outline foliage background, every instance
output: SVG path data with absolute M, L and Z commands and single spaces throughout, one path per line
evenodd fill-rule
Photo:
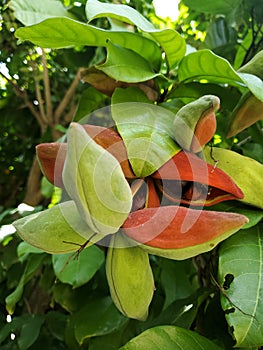
M 20 241 L 16 234 L 4 238 L 1 245 L 0 286 L 0 341 L 2 349 L 117 349 L 130 339 L 153 326 L 169 324 L 193 330 L 213 340 L 223 348 L 232 349 L 234 345 L 220 302 L 220 292 L 217 282 L 217 251 L 180 262 L 151 256 L 151 264 L 155 275 L 156 291 L 151 307 L 149 319 L 145 322 L 130 320 L 119 314 L 110 300 L 104 269 L 104 257 L 102 252 L 94 248 L 92 261 L 87 260 L 85 270 L 74 270 L 81 282 L 72 282 L 72 273 L 63 281 L 57 276 L 61 270 L 56 268 L 56 257 L 38 252 Z M 80 81 L 82 69 L 102 61 L 105 56 L 105 49 L 83 46 L 66 49 L 42 51 L 29 42 L 17 43 L 14 32 L 21 24 L 15 17 L 6 0 L 0 0 L 1 23 L 0 30 L 0 61 L 6 65 L 8 72 L 0 74 L 0 225 L 8 224 L 21 215 L 17 207 L 22 201 L 32 206 L 38 211 L 57 201 L 58 191 L 41 179 L 41 173 L 34 159 L 35 145 L 41 142 L 56 140 L 63 135 L 72 118 L 79 119 L 94 110 L 109 104 L 110 99 L 105 92 L 99 93 L 88 82 Z M 180 1 L 180 17 L 174 22 L 156 17 L 151 0 L 131 0 L 129 4 L 160 28 L 169 27 L 178 31 L 188 43 L 188 50 L 208 49 L 225 58 L 237 69 L 245 64 L 263 48 L 262 24 L 263 20 L 263 8 L 260 0 L 236 0 L 231 2 L 219 1 L 215 3 L 190 0 Z M 191 82 L 174 92 L 173 98 L 179 98 L 176 105 L 170 104 L 169 108 L 177 110 L 179 104 L 198 97 L 198 93 L 213 93 L 220 96 L 222 102 L 214 145 L 230 149 L 263 163 L 262 122 L 258 122 L 233 138 L 226 139 L 226 128 L 233 109 L 240 99 L 242 91 L 232 86 L 222 90 L 216 85 L 199 85 L 195 82 Z M 61 1 L 79 21 L 85 21 L 84 0 L 80 1 L 78 6 L 71 0 Z M 97 19 L 96 25 L 108 29 L 109 23 L 103 19 Z M 167 93 L 164 85 L 159 101 L 166 101 Z M 8 313 L 12 314 L 12 323 L 5 323 Z M 102 115 L 102 124 L 107 122 Z M 193 306 L 185 312 L 187 305 Z M 82 258 L 89 259 L 90 254 Z M 259 348 L 263 343 L 253 347 Z

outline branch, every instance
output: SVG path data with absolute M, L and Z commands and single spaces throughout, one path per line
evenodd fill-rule
M 55 112 L 54 119 L 55 124 L 58 124 L 62 114 L 65 110 L 71 99 L 81 79 L 81 73 L 83 69 L 84 68 L 79 68 L 75 76 L 75 77 L 70 86 L 66 92 L 62 100 L 58 106 Z
M 43 134 L 45 132 L 46 126 L 42 119 L 40 114 L 36 109 L 33 103 L 29 100 L 28 95 L 26 91 L 21 89 L 21 88 L 8 77 L 3 73 L 0 70 L 0 75 L 12 86 L 14 93 L 23 100 L 25 104 L 29 109 L 33 115 L 36 119 L 41 129 L 41 133 Z
M 47 63 L 46 54 L 44 49 L 42 49 L 42 55 L 43 73 L 44 89 L 46 105 L 46 110 L 47 114 L 46 115 L 49 122 L 51 124 L 52 121 L 53 111 L 51 96 L 50 85 L 50 81 L 48 72 Z
M 36 92 L 36 96 L 39 103 L 39 109 L 41 116 L 43 120 L 43 121 L 47 123 L 47 118 L 45 114 L 44 106 L 43 105 L 44 103 L 40 89 L 40 86 L 38 81 L 34 73 L 34 77 Z

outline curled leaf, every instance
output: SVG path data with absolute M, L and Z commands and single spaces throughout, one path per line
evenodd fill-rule
M 211 250 L 219 243 L 240 229 L 249 220 L 244 216 L 236 213 L 195 210 L 189 208 L 173 206 L 166 206 L 157 208 L 147 208 L 131 213 L 123 225 L 123 229 L 126 235 L 132 239 L 140 243 L 145 247 L 155 248 L 159 248 L 159 255 L 170 257 L 171 256 L 176 259 L 184 259 Z
M 32 214 L 17 220 L 13 223 L 20 237 L 25 241 L 33 246 L 41 249 L 49 253 L 66 253 L 75 251 L 89 239 L 94 236 L 94 232 L 88 228 L 86 223 L 81 218 L 73 201 L 69 201 L 57 205 L 44 211 Z M 103 237 L 97 236 L 98 240 Z
M 68 132 L 68 146 L 67 153 L 62 175 L 64 185 L 66 190 L 70 196 L 75 202 L 81 215 L 90 228 L 96 233 L 107 234 L 116 232 L 125 220 L 130 212 L 132 201 L 132 196 L 130 188 L 126 180 L 119 163 L 111 154 L 99 145 L 89 136 L 81 125 L 76 123 L 72 123 Z
M 107 95 L 107 96 L 111 96 L 117 88 L 137 87 L 143 91 L 150 101 L 156 101 L 158 97 L 158 93 L 153 79 L 144 82 L 136 83 L 128 83 L 121 81 L 117 81 L 107 75 L 103 72 L 94 67 L 92 67 L 82 71 L 82 80 L 90 84 L 97 90 Z
M 154 281 L 152 271 L 149 262 L 148 254 L 139 247 L 129 247 L 127 239 L 120 234 L 116 234 L 112 238 L 111 246 L 108 250 L 106 262 L 106 271 L 108 282 L 110 289 L 111 296 L 117 308 L 126 316 L 130 318 L 134 318 L 140 320 L 146 320 L 148 313 L 148 308 L 153 296 L 154 288 Z
M 153 178 L 161 181 L 157 182 L 163 194 L 172 201 L 176 203 L 190 204 L 195 205 L 212 205 L 222 201 L 233 199 L 242 199 L 244 195 L 240 188 L 235 183 L 230 176 L 229 176 L 223 171 L 206 162 L 194 154 L 188 152 L 180 151 L 152 175 Z
M 174 136 L 177 143 L 183 148 L 188 151 L 191 151 L 195 153 L 200 152 L 202 148 L 213 136 L 215 132 L 216 128 L 216 122 L 215 111 L 219 109 L 220 105 L 220 101 L 218 97 L 211 95 L 204 95 L 198 99 L 186 105 L 179 110 L 176 115 L 174 121 Z

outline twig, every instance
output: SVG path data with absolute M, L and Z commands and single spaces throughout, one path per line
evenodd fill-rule
M 48 72 L 47 63 L 46 54 L 44 49 L 42 49 L 42 56 L 43 72 L 44 92 L 45 96 L 46 108 L 46 113 L 47 119 L 50 125 L 52 123 L 53 111 L 51 96 L 50 83 L 49 75 Z
M 39 125 L 41 129 L 41 133 L 43 134 L 45 132 L 46 126 L 41 117 L 40 113 L 37 111 L 32 102 L 29 100 L 27 92 L 19 87 L 17 83 L 15 83 L 8 77 L 3 73 L 0 70 L 0 74 L 4 79 L 8 80 L 7 81 L 13 89 L 13 90 L 17 96 L 21 98 L 29 109 L 38 122 Z
M 84 68 L 79 68 L 70 86 L 66 92 L 62 100 L 56 109 L 54 116 L 54 118 L 55 124 L 59 124 L 60 118 L 62 114 L 65 110 L 71 99 L 81 79 L 81 72 L 83 69 Z

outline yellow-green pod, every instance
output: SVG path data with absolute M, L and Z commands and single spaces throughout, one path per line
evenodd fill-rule
M 112 299 L 119 310 L 127 317 L 140 320 L 145 320 L 148 315 L 148 308 L 153 296 L 154 290 L 154 281 L 149 259 L 148 254 L 138 246 L 129 246 L 129 242 L 121 233 L 117 233 L 112 239 L 110 248 L 108 250 L 106 261 L 106 272 L 111 295 Z
M 69 201 L 57 205 L 44 211 L 32 214 L 17 220 L 13 223 L 20 237 L 25 241 L 35 247 L 39 248 L 48 253 L 64 253 L 76 251 L 88 240 L 91 239 L 97 241 L 103 237 L 96 235 L 97 239 L 94 238 L 94 233 L 81 218 L 74 202 L 73 201 Z
M 217 167 L 219 168 L 229 175 L 240 189 L 244 192 L 244 198 L 239 201 L 241 201 L 251 205 L 256 206 L 263 209 L 263 164 L 260 163 L 253 159 L 239 154 L 233 151 L 221 148 L 213 148 L 211 157 L 211 148 L 207 146 L 204 150 L 204 154 L 207 162 L 213 164 L 214 164 L 214 160 L 218 160 Z

